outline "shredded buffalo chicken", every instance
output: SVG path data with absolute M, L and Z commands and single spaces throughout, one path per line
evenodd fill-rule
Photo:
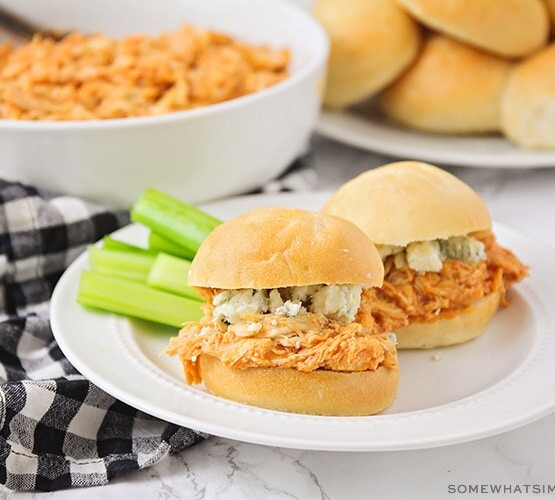
M 359 314 L 361 319 L 370 317 L 378 323 L 380 329 L 384 331 L 395 331 L 394 323 L 405 316 L 409 322 L 418 321 L 430 321 L 453 317 L 472 306 L 480 299 L 494 292 L 500 293 L 502 306 L 507 306 L 506 290 L 513 284 L 523 279 L 528 273 L 528 269 L 513 253 L 497 244 L 495 237 L 491 232 L 483 232 L 472 235 L 485 244 L 486 260 L 478 263 L 467 263 L 456 260 L 446 260 L 441 271 L 420 273 L 408 268 L 396 269 L 393 257 L 388 257 L 385 262 L 385 276 L 382 288 L 364 289 Z
M 185 325 L 177 337 L 172 338 L 166 352 L 170 355 L 178 355 L 183 363 L 186 378 L 189 384 L 201 383 L 201 374 L 198 368 L 198 357 L 204 354 L 218 358 L 225 365 L 238 369 L 255 368 L 292 368 L 305 372 L 323 369 L 338 371 L 360 371 L 375 370 L 381 366 L 398 369 L 395 343 L 385 334 L 371 334 L 368 328 L 358 323 L 343 324 L 319 314 L 309 313 L 293 318 L 269 314 L 247 315 L 242 318 L 243 323 L 231 325 L 211 322 L 211 302 L 205 306 L 205 317 L 200 323 L 192 322 Z
M 264 46 L 243 43 L 227 35 L 183 24 L 176 31 L 155 36 L 134 35 L 119 39 L 100 34 L 71 33 L 58 42 L 38 36 L 18 47 L 0 43 L 0 119 L 35 120 L 94 120 L 157 115 L 202 107 L 240 97 L 272 86 L 287 78 L 291 56 L 288 48 L 276 49 Z
M 492 292 L 500 292 L 502 305 L 508 304 L 505 294 L 507 288 L 527 275 L 529 270 L 514 254 L 498 245 L 493 234 L 485 232 L 472 235 L 484 242 L 487 260 L 477 263 L 466 263 L 455 260 L 446 260 L 441 271 L 420 273 L 408 268 L 396 269 L 392 256 L 385 260 L 385 277 L 383 287 L 365 289 L 355 323 L 343 324 L 321 314 L 307 313 L 293 318 L 272 314 L 245 315 L 240 324 L 215 323 L 212 319 L 213 297 L 222 290 L 210 289 L 198 289 L 205 302 L 203 320 L 185 324 L 177 337 L 172 338 L 166 352 L 171 355 L 178 355 L 182 361 L 188 383 L 200 383 L 202 378 L 197 361 L 202 354 L 215 357 L 228 366 L 240 369 L 277 367 L 292 368 L 305 372 L 321 369 L 340 371 L 358 371 L 375 370 L 381 366 L 398 369 L 395 343 L 384 333 L 394 331 L 413 321 L 431 321 L 455 316 Z

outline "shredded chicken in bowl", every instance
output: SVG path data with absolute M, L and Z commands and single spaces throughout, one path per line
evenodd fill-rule
M 270 87 L 286 78 L 290 55 L 289 50 L 242 43 L 227 35 L 183 24 L 176 31 L 153 37 L 142 35 L 129 36 L 120 40 L 101 34 L 86 35 L 79 33 L 71 33 L 59 42 L 38 37 L 18 48 L 0 44 L 0 119 L 39 120 L 92 120 L 156 115 L 206 106 L 246 95 Z

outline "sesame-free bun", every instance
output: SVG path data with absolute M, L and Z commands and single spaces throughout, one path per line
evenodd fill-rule
M 508 61 L 440 35 L 431 35 L 424 43 L 423 48 L 418 58 L 403 75 L 379 96 L 379 106 L 387 117 L 406 126 L 425 131 L 437 133 L 480 133 L 500 130 L 500 106 L 503 93 L 512 65 Z
M 389 164 L 363 173 L 345 184 L 329 199 L 321 212 L 345 218 L 356 224 L 375 244 L 399 245 L 404 246 L 412 242 L 447 238 L 491 228 L 490 215 L 485 205 L 477 194 L 467 185 L 446 171 L 429 164 L 412 161 L 403 161 Z
M 509 79 L 501 105 L 501 122 L 503 131 L 506 136 L 518 144 L 526 147 L 542 149 L 555 149 L 555 42 L 516 66 Z
M 478 301 L 455 317 L 428 322 L 414 322 L 396 331 L 398 349 L 427 349 L 464 343 L 480 335 L 483 331 L 498 309 L 500 301 L 500 296 L 499 292 L 494 292 Z
M 406 12 L 396 4 L 395 0 L 317 0 L 313 12 L 329 34 L 331 42 L 331 49 L 328 67 L 327 88 L 324 100 L 326 107 L 341 108 L 362 101 L 383 88 L 397 77 L 400 73 L 414 58 L 418 51 L 420 36 L 419 28 Z
M 215 395 L 249 405 L 275 410 L 297 413 L 343 416 L 352 415 L 370 415 L 378 413 L 390 406 L 396 397 L 399 374 L 398 367 L 379 367 L 374 371 L 350 372 L 341 372 L 322 370 L 307 372 L 286 368 L 259 368 L 239 369 L 228 367 L 216 358 L 208 355 L 200 355 L 199 360 L 200 372 L 206 387 Z
M 358 284 L 368 286 L 380 286 L 383 281 L 384 269 L 377 250 L 364 233 L 353 224 L 340 218 L 304 210 L 273 207 L 266 207 L 252 210 L 217 227 L 207 238 L 199 249 L 191 265 L 188 284 L 198 287 L 233 289 L 250 288 L 261 289 L 320 284 Z
M 403 6 L 418 20 L 433 29 L 485 50 L 507 57 L 519 57 L 527 55 L 542 47 L 547 41 L 549 33 L 549 21 L 547 9 L 542 0 L 397 0 Z
M 548 10 L 551 22 L 552 29 L 555 28 L 555 0 L 545 0 Z

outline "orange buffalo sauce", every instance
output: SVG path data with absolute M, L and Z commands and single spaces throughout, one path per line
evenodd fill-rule
M 396 269 L 392 257 L 388 257 L 384 263 L 385 269 L 384 285 L 380 288 L 363 290 L 361 309 L 363 317 L 371 317 L 385 330 L 392 330 L 393 320 L 405 316 L 409 322 L 418 321 L 424 322 L 454 317 L 484 297 L 496 291 L 501 295 L 501 304 L 507 307 L 506 289 L 528 275 L 528 268 L 510 251 L 498 245 L 492 232 L 482 232 L 472 235 L 484 243 L 487 260 L 477 263 L 467 263 L 456 260 L 446 260 L 441 271 L 420 273 L 409 268 Z
M 291 368 L 306 372 L 322 369 L 337 371 L 372 371 L 381 366 L 397 369 L 397 359 L 395 343 L 387 334 L 370 334 L 367 328 L 358 323 L 343 324 L 327 318 L 321 314 L 308 313 L 294 318 L 266 314 L 245 316 L 244 323 L 233 325 L 215 325 L 209 321 L 209 317 L 199 323 L 190 323 L 184 326 L 177 337 L 172 338 L 166 352 L 170 355 L 178 355 L 183 363 L 187 383 L 200 383 L 202 379 L 198 367 L 198 358 L 204 354 L 214 356 L 227 366 L 238 369 L 257 368 Z M 256 331 L 249 331 L 249 324 L 259 324 L 261 328 Z

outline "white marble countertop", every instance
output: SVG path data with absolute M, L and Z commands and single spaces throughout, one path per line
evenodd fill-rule
M 126 474 L 104 487 L 48 493 L 18 494 L 17 499 L 46 498 L 53 495 L 58 499 L 119 499 L 127 497 L 140 499 L 209 498 L 282 499 L 289 498 L 312 499 L 405 498 L 441 499 L 462 494 L 450 494 L 450 487 L 462 491 L 469 485 L 548 485 L 555 486 L 555 414 L 525 427 L 490 438 L 459 445 L 419 451 L 372 453 L 345 453 L 290 450 L 248 444 L 215 437 L 166 460 L 147 470 Z M 554 245 L 553 253 L 547 253 L 546 258 L 553 262 L 555 251 L 555 169 L 512 170 L 458 168 L 450 170 L 477 190 L 487 203 L 494 219 L 533 237 L 542 239 Z M 360 172 L 392 160 L 347 147 L 316 137 L 313 146 L 313 159 L 318 174 L 309 179 L 315 189 L 331 189 Z M 0 498 L 16 495 L 0 491 Z M 493 494 L 471 494 L 476 498 Z

